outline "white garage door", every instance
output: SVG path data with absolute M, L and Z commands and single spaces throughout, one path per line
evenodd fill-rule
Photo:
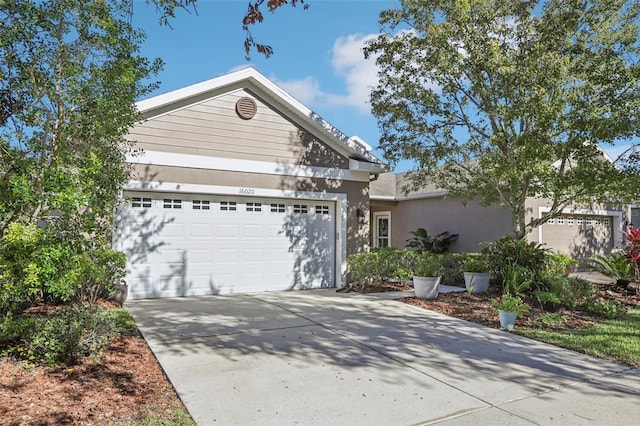
M 114 237 L 114 248 L 125 252 L 128 260 L 126 281 L 129 286 L 129 298 L 139 298 L 232 293 L 330 287 L 334 287 L 335 239 L 335 206 L 333 202 L 302 200 L 172 194 L 127 193 L 130 202 L 117 213 Z

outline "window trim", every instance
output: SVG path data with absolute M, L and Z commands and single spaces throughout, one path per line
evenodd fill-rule
M 388 240 L 388 247 L 391 247 L 392 230 L 391 221 L 391 211 L 378 211 L 373 213 L 373 236 L 372 247 L 380 247 L 378 244 L 379 237 L 378 218 L 388 218 L 388 236 L 386 237 Z

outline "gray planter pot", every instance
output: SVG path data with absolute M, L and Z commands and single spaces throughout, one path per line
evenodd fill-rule
M 439 292 L 439 286 L 441 277 L 423 277 L 413 276 L 413 282 L 414 286 L 415 296 L 422 299 L 432 299 L 436 298 Z
M 468 291 L 471 287 L 473 288 L 472 293 L 485 293 L 488 289 L 491 276 L 491 272 L 464 272 L 465 285 Z
M 498 311 L 499 315 L 501 329 L 502 328 L 509 330 L 514 329 L 518 315 L 518 312 L 512 312 L 500 310 Z

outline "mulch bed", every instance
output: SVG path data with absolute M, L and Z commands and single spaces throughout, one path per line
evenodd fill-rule
M 403 302 L 489 327 L 499 329 L 500 327 L 498 315 L 491 307 L 491 299 L 500 296 L 499 291 L 490 287 L 488 292 L 481 294 L 473 294 L 469 295 L 466 291 L 454 293 L 440 293 L 436 299 L 425 300 L 414 297 L 406 297 L 399 300 Z M 634 290 L 625 292 L 613 284 L 597 284 L 600 296 L 606 299 L 614 299 L 618 300 L 627 307 L 640 307 L 640 297 Z M 551 328 L 557 330 L 573 329 L 593 324 L 598 319 L 587 312 L 577 310 L 573 311 L 565 310 L 561 314 L 566 317 L 563 322 Z M 531 310 L 519 317 L 516 324 L 518 328 L 533 328 L 529 321 L 547 313 L 531 303 Z M 367 287 L 362 293 L 383 292 L 405 290 L 412 290 L 410 286 L 400 285 L 396 283 L 384 283 Z
M 152 415 L 168 418 L 172 412 L 184 407 L 142 336 L 123 336 L 110 343 L 100 361 L 86 360 L 79 365 L 71 367 L 50 367 L 28 366 L 21 362 L 4 358 L 0 360 L 0 425 L 107 425 L 139 421 Z

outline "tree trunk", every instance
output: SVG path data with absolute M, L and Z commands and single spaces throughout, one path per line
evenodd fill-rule
M 526 212 L 524 199 L 518 202 L 518 206 L 512 209 L 512 235 L 514 239 L 524 239 L 526 235 L 527 231 L 525 221 L 525 214 Z

